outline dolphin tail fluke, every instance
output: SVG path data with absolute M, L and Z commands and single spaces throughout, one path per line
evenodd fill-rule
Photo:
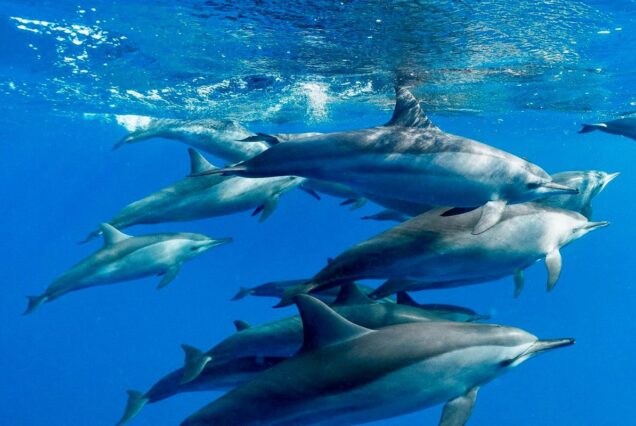
M 145 396 L 145 394 L 141 392 L 133 390 L 127 390 L 128 400 L 125 409 L 124 413 L 120 420 L 118 421 L 117 426 L 123 425 L 138 415 L 142 408 L 149 402 L 149 398 Z
M 246 287 L 240 287 L 239 291 L 233 296 L 231 300 L 234 301 L 242 299 L 253 293 L 253 289 Z
M 43 294 L 44 295 L 36 296 L 27 296 L 28 301 L 28 305 L 26 309 L 23 313 L 23 315 L 27 315 L 30 314 L 37 309 L 37 308 L 48 300 L 48 296 Z
M 182 348 L 185 354 L 185 358 L 183 370 L 183 375 L 181 379 L 180 384 L 188 383 L 196 379 L 201 373 L 205 367 L 212 359 L 212 357 L 192 346 L 184 344 L 183 343 Z
M 583 124 L 581 129 L 578 133 L 582 134 L 585 133 L 589 133 L 598 129 L 602 127 L 600 124 Z
M 294 302 L 295 297 L 301 294 L 306 294 L 310 292 L 314 287 L 311 283 L 307 283 L 285 289 L 282 297 L 278 304 L 274 305 L 274 309 L 275 308 L 285 307 L 295 303 Z

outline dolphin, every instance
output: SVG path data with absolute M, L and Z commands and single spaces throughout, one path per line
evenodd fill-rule
M 219 158 L 233 163 L 248 159 L 268 149 L 272 143 L 284 142 L 318 135 L 321 133 L 310 132 L 291 134 L 281 134 L 269 135 L 261 133 L 254 133 L 235 121 L 207 119 L 192 120 L 149 118 L 148 123 L 131 132 L 114 145 L 113 149 L 117 149 L 123 146 L 155 138 L 162 138 L 179 141 Z M 316 191 L 339 198 L 343 198 L 353 204 L 353 208 L 361 207 L 364 203 L 365 199 L 345 185 L 333 182 L 321 181 L 311 179 L 306 181 L 298 188 L 312 194 Z M 193 174 L 206 172 L 202 170 L 193 172 Z
M 436 315 L 449 321 L 468 322 L 472 322 L 490 319 L 490 315 L 479 314 L 470 309 L 458 306 L 445 304 L 421 304 L 417 302 L 406 292 L 402 291 L 397 293 L 396 303 L 417 307 L 421 309 L 434 311 Z
M 469 210 L 458 208 L 449 209 L 440 208 L 413 218 L 361 243 L 355 245 L 338 256 L 305 284 L 287 291 L 279 306 L 286 306 L 295 294 L 310 291 L 320 291 L 353 280 L 386 278 L 390 279 L 373 293 L 371 297 L 383 297 L 399 291 L 411 291 L 435 288 L 445 288 L 485 282 L 511 275 L 515 276 L 516 296 L 523 287 L 523 269 L 544 258 L 548 271 L 547 289 L 551 291 L 560 276 L 562 262 L 559 249 L 595 229 L 606 226 L 609 222 L 591 222 L 578 213 L 532 203 L 506 205 L 499 223 L 484 233 L 475 235 L 472 231 L 482 215 L 481 208 Z
M 204 352 L 188 345 L 182 345 L 185 355 L 183 383 L 189 382 L 198 376 L 208 362 L 224 362 L 231 359 L 251 356 L 288 357 L 297 352 L 302 343 L 302 328 L 300 318 L 296 316 L 248 328 L 227 338 L 208 351 Z M 362 293 L 355 284 L 348 283 L 343 286 L 333 306 L 334 310 L 349 320 L 363 326 L 375 329 L 399 323 L 441 320 L 445 318 L 438 314 L 436 310 L 401 304 L 389 303 L 378 303 Z
M 464 425 L 470 416 L 480 387 L 539 353 L 574 344 L 571 338 L 544 340 L 517 328 L 471 323 L 443 322 L 425 322 L 401 324 L 376 330 L 366 328 L 349 321 L 318 300 L 306 295 L 299 295 L 296 300 L 303 324 L 303 346 L 297 355 L 276 365 L 204 407 L 186 419 L 181 426 L 238 425 L 357 424 L 384 419 L 416 411 L 439 404 L 445 404 L 440 422 L 441 426 Z
M 621 135 L 636 140 L 636 117 L 628 117 L 624 118 L 621 118 L 605 122 L 593 124 L 583 124 L 582 128 L 578 133 L 588 133 L 597 130 L 607 133 L 617 135 Z
M 608 173 L 603 171 L 589 170 L 587 171 L 569 171 L 557 173 L 552 175 L 553 181 L 574 188 L 578 189 L 578 194 L 567 194 L 548 197 L 537 200 L 536 202 L 545 205 L 579 212 L 591 220 L 592 212 L 591 200 L 604 190 L 607 185 L 619 175 L 619 173 Z
M 226 168 L 207 172 L 202 174 L 222 174 L 249 177 L 267 177 L 289 175 L 332 181 L 345 184 L 368 198 L 374 195 L 431 205 L 465 207 L 485 206 L 480 210 L 482 216 L 473 229 L 474 234 L 485 232 L 499 221 L 507 203 L 520 203 L 545 196 L 576 192 L 576 190 L 554 182 L 546 172 L 528 161 L 476 141 L 446 133 L 435 126 L 421 110 L 418 102 L 406 88 L 398 88 L 395 111 L 390 121 L 383 126 L 353 131 L 331 133 L 297 139 L 275 145 L 257 156 Z
M 119 230 L 138 224 L 151 224 L 195 220 L 231 214 L 253 209 L 255 214 L 262 212 L 259 221 L 263 221 L 270 216 L 277 207 L 280 196 L 299 185 L 304 179 L 289 176 L 265 179 L 255 179 L 219 176 L 209 176 L 205 179 L 184 178 L 174 184 L 126 206 L 108 222 Z M 190 148 L 189 153 L 192 173 L 215 169 L 201 154 Z M 90 233 L 83 242 L 87 242 L 101 234 L 100 229 Z
M 567 194 L 555 195 L 538 199 L 533 201 L 540 204 L 571 210 L 581 213 L 589 219 L 591 218 L 592 209 L 591 202 L 606 186 L 610 182 L 620 174 L 593 170 L 586 171 L 569 171 L 557 173 L 551 176 L 553 182 L 564 185 L 577 190 L 576 194 Z M 436 206 L 425 205 L 387 198 L 372 197 L 371 201 L 388 209 L 372 215 L 363 217 L 363 219 L 384 220 L 390 220 L 400 222 L 407 220 L 409 216 L 416 216 L 431 210 Z
M 182 369 L 175 370 L 165 376 L 156 383 L 145 393 L 133 390 L 127 391 L 128 399 L 124 413 L 117 424 L 121 425 L 133 419 L 142 409 L 145 405 L 155 403 L 180 393 L 206 391 L 229 391 L 238 385 L 254 378 L 257 374 L 270 368 L 287 358 L 261 357 L 244 357 L 221 363 L 208 363 L 196 380 L 186 383 L 180 383 L 183 373 Z
M 234 301 L 242 299 L 250 295 L 255 296 L 279 298 L 283 296 L 286 289 L 292 288 L 305 283 L 308 279 L 300 279 L 296 280 L 290 280 L 269 282 L 253 287 L 240 287 L 239 291 L 235 294 L 231 300 Z M 314 293 L 313 296 L 327 303 L 333 303 L 339 293 L 339 289 L 335 288 L 331 288 L 323 292 Z M 374 289 L 356 282 L 357 287 L 365 294 L 371 293 Z
M 43 303 L 52 301 L 68 293 L 90 287 L 137 279 L 154 275 L 163 275 L 157 288 L 163 288 L 176 278 L 182 264 L 214 247 L 230 242 L 231 238 L 213 239 L 202 234 L 188 233 L 153 234 L 135 237 L 125 234 L 105 222 L 101 227 L 104 243 L 103 247 L 68 270 L 58 278 L 40 296 L 28 296 L 29 302 L 25 314 L 30 314 Z

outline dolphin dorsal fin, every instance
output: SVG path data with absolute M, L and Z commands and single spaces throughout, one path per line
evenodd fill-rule
M 353 283 L 348 283 L 342 285 L 336 299 L 332 305 L 351 305 L 372 304 L 376 302 L 361 291 L 357 285 Z
M 409 90 L 404 87 L 396 87 L 396 103 L 392 118 L 390 120 L 385 126 L 397 126 L 421 128 L 436 128 L 421 108 L 418 101 Z
M 397 293 L 396 298 L 396 303 L 398 304 L 412 306 L 418 306 L 418 304 L 408 293 L 404 291 L 401 291 Z
M 132 237 L 132 236 L 126 234 L 120 231 L 111 225 L 107 223 L 102 223 L 100 226 L 102 233 L 104 242 L 104 246 L 115 244 Z
M 247 322 L 240 320 L 234 320 L 233 323 L 237 332 L 240 332 L 250 328 L 251 327 Z
M 217 168 L 208 161 L 197 151 L 189 147 L 188 151 L 190 159 L 191 168 L 190 175 L 198 175 Z
M 304 340 L 301 352 L 318 349 L 323 347 L 353 339 L 372 332 L 373 331 L 355 324 L 342 317 L 322 302 L 311 296 L 301 294 L 295 297 L 295 301 L 302 319 Z

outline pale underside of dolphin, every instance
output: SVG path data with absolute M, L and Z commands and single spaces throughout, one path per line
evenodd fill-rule
M 125 234 L 108 224 L 102 224 L 101 229 L 104 241 L 103 247 L 72 267 L 57 279 L 40 296 L 28 296 L 29 304 L 24 314 L 29 314 L 43 303 L 52 301 L 68 293 L 86 288 L 127 281 L 155 275 L 163 276 L 157 288 L 162 288 L 174 280 L 178 274 L 183 263 L 214 247 L 232 241 L 228 238 L 216 240 L 200 234 L 188 233 L 156 234 L 135 237 Z
M 151 224 L 197 220 L 227 215 L 252 210 L 254 215 L 260 214 L 259 221 L 264 221 L 274 212 L 282 195 L 302 183 L 305 179 L 287 176 L 265 179 L 258 179 L 218 176 L 207 176 L 206 179 L 185 178 L 168 187 L 132 203 L 125 207 L 111 219 L 108 223 L 117 228 L 121 229 L 140 224 Z M 196 151 L 189 148 L 189 154 L 192 173 L 201 173 L 216 168 Z M 83 243 L 101 234 L 101 229 L 90 233 Z
M 548 271 L 547 289 L 551 290 L 559 278 L 562 264 L 560 248 L 594 229 L 607 225 L 607 222 L 590 222 L 583 216 L 577 213 L 531 203 L 507 205 L 498 224 L 482 234 L 475 235 L 471 231 L 482 215 L 479 209 L 465 211 L 461 209 L 437 209 L 414 218 L 350 248 L 337 257 L 305 284 L 287 291 L 279 306 L 288 305 L 295 294 L 310 291 L 321 291 L 327 288 L 340 285 L 341 281 L 368 279 L 389 279 L 386 283 L 371 294 L 375 297 L 383 297 L 399 291 L 411 291 L 436 288 L 446 288 L 486 282 L 510 275 L 515 276 L 516 296 L 523 287 L 523 269 L 544 258 Z
M 439 425 L 452 426 L 465 424 L 471 413 L 480 387 L 539 353 L 573 344 L 573 339 L 540 340 L 520 329 L 489 325 L 446 322 L 410 323 L 373 330 L 349 322 L 321 302 L 311 297 L 302 295 L 296 300 L 303 322 L 303 347 L 297 355 L 264 372 L 198 411 L 183 422 L 182 426 L 235 425 L 358 424 L 383 419 L 417 411 L 438 404 L 445 404 Z
M 471 207 L 483 205 L 482 216 L 474 228 L 475 233 L 484 232 L 498 222 L 507 203 L 519 203 L 550 195 L 576 192 L 576 190 L 553 182 L 548 174 L 536 165 L 500 150 L 472 140 L 446 133 L 434 126 L 421 110 L 418 102 L 408 90 L 399 87 L 393 117 L 386 125 L 354 131 L 332 133 L 297 139 L 275 145 L 255 157 L 228 168 L 212 171 L 204 174 L 229 174 L 250 177 L 266 177 L 292 175 L 343 183 L 366 196 L 384 197 L 423 204 L 442 206 Z

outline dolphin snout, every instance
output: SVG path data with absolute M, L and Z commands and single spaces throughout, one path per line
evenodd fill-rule
M 612 181 L 621 174 L 619 173 L 621 172 L 614 172 L 616 173 L 606 174 L 605 175 L 602 181 L 602 189 L 603 189 Z
M 532 355 L 551 350 L 572 345 L 576 342 L 573 338 L 559 338 L 561 339 L 556 339 L 538 340 L 533 344 L 526 350 L 525 355 Z
M 232 242 L 234 240 L 231 238 L 222 238 L 220 239 L 211 239 L 205 243 L 206 248 L 211 248 L 225 244 Z
M 596 222 L 587 222 L 583 227 L 586 231 L 590 231 L 595 229 L 605 227 L 607 226 L 611 223 L 607 221 L 600 221 Z

